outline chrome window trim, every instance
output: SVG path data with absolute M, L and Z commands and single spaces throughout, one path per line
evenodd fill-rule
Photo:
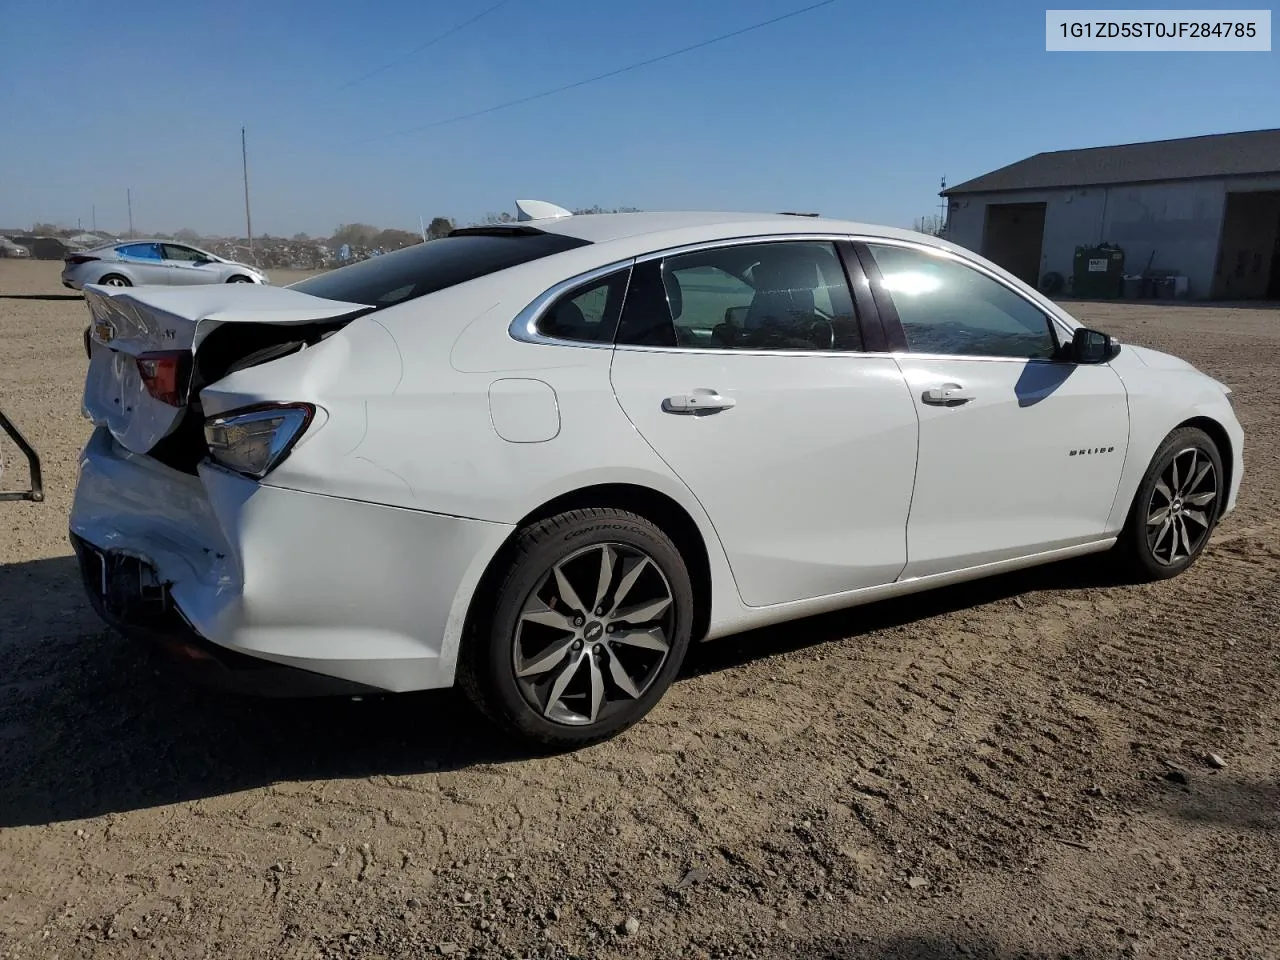
M 634 268 L 636 258 L 627 258 L 579 274 L 557 283 L 546 290 L 519 312 L 509 325 L 509 333 L 516 340 L 527 343 L 595 349 L 614 349 L 614 340 L 603 342 L 573 340 L 545 335 L 537 329 L 537 324 L 548 307 L 562 296 L 580 286 L 585 286 L 621 270 Z M 628 276 L 623 303 L 629 290 L 630 276 Z
M 634 259 L 637 264 L 717 248 L 777 242 L 786 242 L 809 241 L 834 243 L 849 240 L 850 235 L 828 232 L 819 233 L 797 233 L 754 235 L 726 238 L 687 244 L 641 254 Z
M 516 315 L 508 327 L 512 338 L 525 343 L 593 349 L 621 349 L 651 352 L 696 353 L 730 355 L 847 357 L 851 356 L 909 358 L 932 360 L 972 360 L 1025 363 L 1062 363 L 1052 359 L 959 354 L 926 354 L 909 351 L 755 350 L 728 349 L 693 346 L 657 346 L 622 344 L 571 340 L 545 335 L 538 331 L 537 324 L 547 308 L 564 294 L 622 269 L 633 269 L 642 263 L 717 248 L 778 242 L 849 242 L 897 246 L 953 261 L 975 271 L 997 283 L 1046 316 L 1054 330 L 1070 341 L 1074 331 L 1055 311 L 1036 301 L 985 266 L 953 251 L 922 242 L 880 235 L 823 231 L 814 233 L 790 232 L 783 234 L 748 235 L 696 242 L 652 251 L 615 261 L 560 281 L 542 293 Z M 630 284 L 629 276 L 624 300 Z

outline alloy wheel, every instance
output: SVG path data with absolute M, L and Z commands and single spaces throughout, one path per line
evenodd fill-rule
M 675 627 L 675 608 L 671 586 L 651 556 L 632 545 L 612 542 L 587 546 L 555 564 L 540 579 L 523 604 L 515 630 L 512 665 L 521 694 L 542 716 L 556 723 L 579 726 L 593 724 L 645 694 L 667 662 Z
M 1164 566 L 1171 566 L 1186 560 L 1198 551 L 1210 533 L 1215 515 L 1218 492 L 1217 472 L 1210 457 L 1199 448 L 1191 447 L 1177 452 L 1158 478 L 1152 491 L 1147 512 L 1146 532 L 1149 548 L 1156 562 Z
M 128 286 L 127 281 L 120 277 L 113 276 L 103 280 L 103 285 L 115 287 L 123 287 Z

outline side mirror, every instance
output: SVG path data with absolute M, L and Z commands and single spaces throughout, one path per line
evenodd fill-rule
M 1074 362 L 1081 364 L 1098 364 L 1110 361 L 1120 352 L 1120 343 L 1115 337 L 1089 328 L 1077 328 L 1074 332 L 1068 357 Z

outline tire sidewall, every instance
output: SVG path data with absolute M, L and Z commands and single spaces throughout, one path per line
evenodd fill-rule
M 596 741 L 620 732 L 644 717 L 669 688 L 681 666 L 690 642 L 693 616 L 693 593 L 688 569 L 672 541 L 655 526 L 637 516 L 611 510 L 606 514 L 549 524 L 550 534 L 537 538 L 527 551 L 519 555 L 493 599 L 492 614 L 481 621 L 479 635 L 472 638 L 479 646 L 478 680 L 494 694 L 491 705 L 501 713 L 502 719 L 521 732 L 543 743 L 568 745 Z M 604 723 L 578 727 L 556 723 L 544 718 L 529 704 L 517 685 L 513 661 L 513 645 L 520 613 L 527 598 L 552 566 L 581 549 L 610 542 L 620 543 L 643 551 L 658 567 L 668 582 L 675 606 L 674 633 L 665 664 L 643 695 Z
M 1225 476 L 1220 452 L 1211 437 L 1199 428 L 1187 427 L 1176 430 L 1168 436 L 1158 449 L 1139 487 L 1131 509 L 1129 534 L 1132 552 L 1147 574 L 1154 579 L 1167 579 L 1178 575 L 1191 566 L 1205 550 L 1218 523 L 1227 493 Z M 1158 562 L 1152 553 L 1146 535 L 1146 517 L 1153 490 L 1175 454 L 1188 448 L 1193 446 L 1210 458 L 1216 472 L 1218 495 L 1214 502 L 1209 531 L 1195 551 L 1186 559 L 1167 566 Z

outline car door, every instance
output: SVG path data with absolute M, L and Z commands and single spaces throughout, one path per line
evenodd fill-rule
M 142 285 L 162 285 L 170 283 L 169 270 L 164 260 L 160 244 L 152 242 L 140 242 L 123 245 L 116 250 L 127 265 L 137 284 Z
M 220 278 L 218 269 L 220 265 L 209 261 L 205 255 L 198 251 L 180 244 L 164 243 L 162 247 L 165 264 L 169 269 L 170 283 L 174 285 L 191 285 L 218 282 Z
M 881 316 L 905 350 L 896 354 L 920 419 L 919 456 L 907 533 L 908 561 L 902 578 L 919 577 L 1076 545 L 1102 538 L 1118 487 L 1128 441 L 1128 407 L 1123 383 L 1108 364 L 1077 364 L 1060 358 L 1065 332 L 1039 305 L 994 274 L 937 248 L 885 241 L 856 246 L 881 305 Z
M 640 260 L 634 267 L 616 339 L 610 377 L 619 404 L 636 429 L 703 505 L 721 541 L 743 600 L 750 607 L 778 604 L 893 582 L 905 564 L 905 529 L 915 468 L 917 418 L 901 372 L 891 356 L 863 353 L 863 334 L 836 243 L 826 240 L 769 240 L 761 238 Z

